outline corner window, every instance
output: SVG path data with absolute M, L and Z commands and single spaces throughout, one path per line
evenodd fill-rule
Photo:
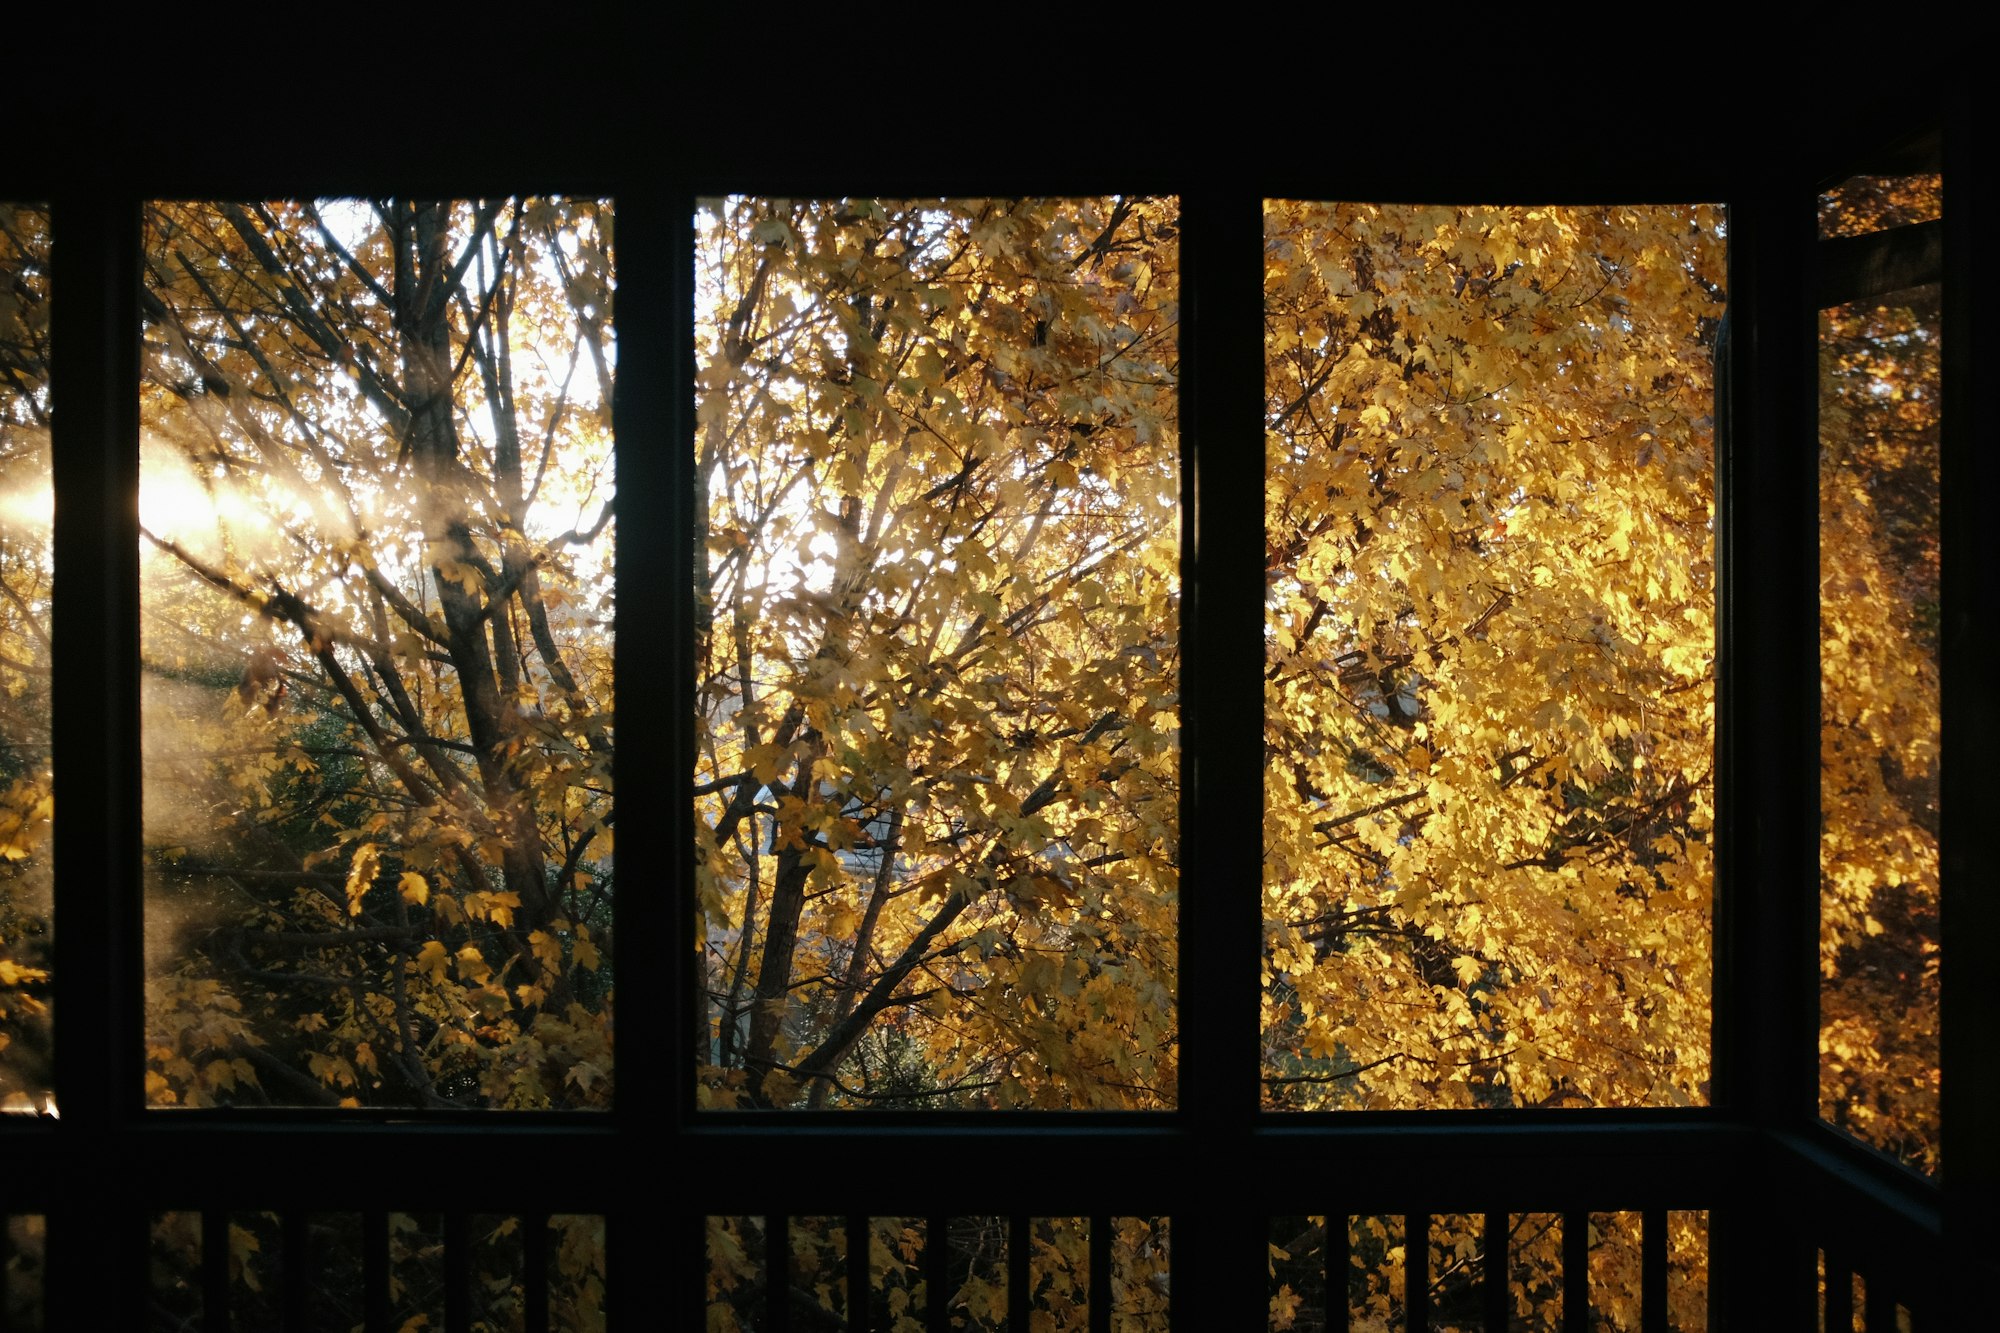
M 1942 542 L 1939 515 L 1942 413 L 1941 175 L 1852 177 L 1821 199 L 1821 242 L 1819 522 L 1821 671 L 1819 1111 L 1825 1121 L 1929 1175 L 1941 1164 L 1940 911 Z

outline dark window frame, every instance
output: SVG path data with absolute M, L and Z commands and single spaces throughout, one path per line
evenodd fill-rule
M 1976 1207 L 2000 1185 L 2000 1159 L 1977 1131 L 2000 1122 L 2000 1007 L 1970 965 L 1946 970 L 1947 1187 L 1915 1179 L 1816 1120 L 1817 684 L 1813 202 L 1821 183 L 1865 168 L 1883 135 L 1863 115 L 1837 125 L 1750 98 L 1724 148 L 1634 159 L 1606 126 L 1522 160 L 1294 167 L 1270 149 L 1101 169 L 1081 154 L 1044 170 L 901 171 L 682 128 L 635 82 L 614 100 L 621 141 L 585 146 L 554 124 L 384 145 L 298 145 L 276 127 L 245 132 L 241 165 L 161 161 L 148 107 L 64 100 L 51 120 L 51 143 L 95 139 L 104 151 L 85 166 L 48 151 L 0 176 L 8 197 L 52 202 L 55 254 L 57 970 L 59 1122 L 0 1118 L 7 1210 L 49 1215 L 51 1327 L 141 1327 L 148 1213 L 165 1208 L 605 1212 L 610 1218 L 613 1316 L 624 1327 L 668 1307 L 699 1327 L 704 1214 L 1162 1213 L 1173 1217 L 1178 1327 L 1249 1327 L 1264 1316 L 1262 1213 L 1220 1213 L 1207 1199 L 1238 1198 L 1266 1212 L 1709 1207 L 1714 1301 L 1740 1327 L 1803 1327 L 1812 1317 L 1813 1246 L 1885 1265 L 1930 1315 L 1980 1274 L 1996 1228 Z M 619 590 L 691 587 L 693 200 L 721 193 L 892 194 L 1178 193 L 1184 209 L 1187 720 L 1184 877 L 1233 889 L 1183 898 L 1183 967 L 1181 1108 L 1144 1116 L 899 1114 L 894 1119 L 696 1114 L 685 1033 L 695 982 L 688 949 L 671 948 L 658 971 L 625 965 L 619 1107 L 606 1115 L 147 1112 L 142 1105 L 137 658 L 138 202 L 147 197 L 257 197 L 398 192 L 467 195 L 530 189 L 614 196 L 619 214 L 618 484 L 630 507 L 617 554 Z M 1732 348 L 1728 445 L 1719 447 L 1719 825 L 1714 1105 L 1690 1111 L 1260 1114 L 1255 1041 L 1259 941 L 1257 838 L 1199 835 L 1261 824 L 1258 663 L 1240 646 L 1261 643 L 1262 561 L 1253 543 L 1203 540 L 1261 515 L 1261 475 L 1203 441 L 1262 438 L 1261 201 L 1265 197 L 1720 200 L 1730 205 Z M 1990 683 L 1996 596 L 1972 504 L 2000 478 L 1970 419 L 1973 190 L 1953 191 L 1945 220 L 1945 768 L 1947 830 L 1976 829 L 2000 810 L 1982 755 L 1998 737 Z M 666 867 L 671 890 L 619 904 L 623 939 L 684 940 L 692 812 L 677 775 L 692 769 L 690 616 L 620 617 L 620 732 L 671 761 L 619 773 L 621 804 L 667 812 L 620 833 L 625 859 Z M 1969 836 L 1945 841 L 1946 916 L 1955 942 L 2000 930 Z M 1947 114 L 1947 184 L 1972 181 L 1972 97 L 1958 88 Z M 883 1167 L 846 1180 L 833 1167 L 865 1153 Z M 631 689 L 671 662 L 674 689 Z M 989 160 L 1018 161 L 996 135 Z M 1774 139 L 1798 135 L 1772 167 Z

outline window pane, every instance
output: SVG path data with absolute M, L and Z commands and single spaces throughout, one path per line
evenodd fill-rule
M 1850 177 L 1819 197 L 1819 232 L 1822 238 L 1852 236 L 1941 218 L 1942 178 L 1940 173 Z
M 49 220 L 44 207 L 0 202 L 0 1113 L 53 1110 L 50 1009 L 52 944 L 50 685 L 52 530 L 49 375 L 50 293 Z
M 1821 859 L 1820 1113 L 1826 1120 L 1926 1173 L 1938 1171 L 1940 1150 L 1939 679 L 1940 584 L 1939 475 L 1941 287 L 1934 284 L 1823 310 L 1820 323 Z
M 1724 228 L 1716 207 L 1432 208 L 1271 201 L 1266 207 L 1267 500 L 1265 1105 L 1284 1110 L 1698 1105 L 1708 1098 L 1713 790 L 1713 346 L 1723 312 Z
M 737 198 L 706 204 L 698 218 L 697 824 L 707 1048 L 698 1053 L 705 1106 L 1151 1108 L 1173 1102 L 1177 763 L 1176 205 L 1170 199 L 798 201 Z
M 149 1101 L 161 1106 L 603 1107 L 611 1100 L 612 700 L 611 210 L 600 200 L 527 199 L 155 204 L 146 209 L 141 499 Z

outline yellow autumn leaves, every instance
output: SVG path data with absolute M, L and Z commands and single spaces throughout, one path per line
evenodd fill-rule
M 1828 308 L 1820 318 L 1820 589 L 1821 680 L 1820 1113 L 1828 1121 L 1922 1171 L 1940 1169 L 1939 909 L 1941 544 L 1938 519 L 1941 411 L 1942 292 L 1936 283 Z M 1941 179 L 1932 175 L 1848 180 L 1821 200 L 1822 234 L 1844 236 L 1935 219 L 1941 206 Z
M 702 215 L 696 476 L 705 531 L 698 574 L 698 850 L 709 1048 L 700 1055 L 709 1104 L 1159 1106 L 1172 1101 L 1177 708 L 1174 201 L 1119 199 L 993 201 L 715 201 Z
M 1713 625 L 1711 577 L 1712 339 L 1722 312 L 1720 214 L 1708 208 L 1412 208 L 1272 202 L 1266 212 L 1268 658 L 1265 854 L 1267 1105 L 1304 1108 L 1683 1104 L 1704 1098 L 1707 1068 Z

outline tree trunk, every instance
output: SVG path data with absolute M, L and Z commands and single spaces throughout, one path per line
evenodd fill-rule
M 411 412 L 405 448 L 431 506 L 426 535 L 433 579 L 447 631 L 447 650 L 456 674 L 487 805 L 502 842 L 501 869 L 506 888 L 521 901 L 513 932 L 517 951 L 534 976 L 541 972 L 525 942 L 530 931 L 546 927 L 554 916 L 540 836 L 531 805 L 517 787 L 509 767 L 521 730 L 510 701 L 501 694 L 487 635 L 485 605 L 478 592 L 465 586 L 462 572 L 477 552 L 470 525 L 469 477 L 461 461 L 455 420 L 449 314 L 453 282 L 448 245 L 449 206 L 437 203 L 399 203 L 395 295 L 405 397 Z

